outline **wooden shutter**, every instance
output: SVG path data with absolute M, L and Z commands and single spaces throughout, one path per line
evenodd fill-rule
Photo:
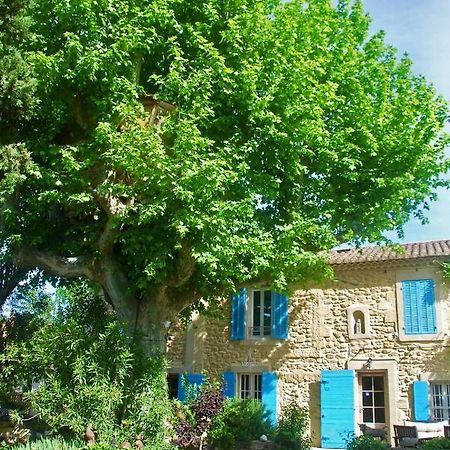
M 262 372 L 262 403 L 269 414 L 268 417 L 272 425 L 276 425 L 277 421 L 277 374 L 274 372 Z
M 288 299 L 286 295 L 278 292 L 273 292 L 273 306 L 272 329 L 272 337 L 278 339 L 287 339 L 288 335 Z
M 231 340 L 242 340 L 245 338 L 246 316 L 247 292 L 246 288 L 242 288 L 238 293 L 234 293 L 232 297 L 231 329 Z
M 204 382 L 205 378 L 203 374 L 193 373 L 189 373 L 187 374 L 179 374 L 178 383 L 178 399 L 183 402 L 191 400 L 188 396 L 188 392 L 191 394 L 194 389 L 198 393 L 200 390 L 201 386 Z M 186 389 L 187 385 L 191 386 L 187 393 L 187 389 Z
M 355 379 L 355 372 L 352 370 L 326 370 L 321 372 L 321 438 L 322 448 L 346 448 L 348 440 L 354 435 L 355 427 L 355 401 L 354 397 Z
M 437 332 L 436 321 L 434 287 L 434 281 L 431 279 L 420 279 L 418 280 L 406 280 L 402 281 L 403 302 L 404 322 L 404 328 L 405 334 L 433 334 Z
M 430 413 L 429 390 L 429 383 L 426 381 L 415 381 L 412 386 L 413 396 L 413 403 L 414 417 L 416 421 L 426 421 L 430 420 Z
M 236 376 L 235 372 L 228 371 L 223 373 L 224 386 L 224 390 L 223 392 L 225 397 L 230 398 L 231 398 L 235 397 L 236 377 Z

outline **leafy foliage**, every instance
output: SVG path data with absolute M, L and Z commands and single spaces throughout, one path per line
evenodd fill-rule
M 244 400 L 235 398 L 230 398 L 225 401 L 223 410 L 214 420 L 211 430 L 209 433 L 209 439 L 215 447 L 221 450 L 230 450 L 236 448 L 238 444 L 244 444 L 258 438 L 263 434 L 270 435 L 273 430 L 269 420 L 268 415 L 260 401 L 249 399 Z
M 305 435 L 308 422 L 308 414 L 307 410 L 298 406 L 293 402 L 284 409 L 282 418 L 279 422 L 275 431 L 274 440 L 276 442 L 278 450 L 306 450 L 310 448 L 310 445 L 309 441 Z
M 29 117 L 34 103 L 33 93 L 35 85 L 30 68 L 25 59 L 21 45 L 24 39 L 29 38 L 29 21 L 25 13 L 25 9 L 28 5 L 28 0 L 0 0 L 0 149 L 2 144 L 9 143 L 16 137 L 24 118 Z
M 78 449 L 82 446 L 81 441 L 77 441 L 64 439 L 60 437 L 49 437 L 31 441 L 23 445 L 18 445 L 14 447 L 17 450 L 74 450 Z
M 380 439 L 370 435 L 363 435 L 353 438 L 347 445 L 347 450 L 386 450 L 391 447 L 384 441 L 380 440 Z
M 450 282 L 450 263 L 446 262 L 441 264 L 441 268 L 445 282 Z
M 84 276 L 102 285 L 121 318 L 132 328 L 135 323 L 155 342 L 161 342 L 160 323 L 203 298 L 207 300 L 245 283 L 262 280 L 283 291 L 289 282 L 319 279 L 331 273 L 319 251 L 329 249 L 339 241 L 381 241 L 383 230 L 400 230 L 412 212 L 422 217 L 438 186 L 446 184 L 440 174 L 449 168 L 443 152 L 447 139 L 440 131 L 447 116 L 447 104 L 423 78 L 412 73 L 409 58 L 398 58 L 394 50 L 384 43 L 382 32 L 369 37 L 369 21 L 359 1 L 341 0 L 336 7 L 329 1 L 235 0 L 231 1 L 147 0 L 43 0 L 25 5 L 23 16 L 30 19 L 26 34 L 15 44 L 35 80 L 32 114 L 22 119 L 20 136 L 0 158 L 1 238 L 18 264 L 43 267 L 63 277 Z M 133 311 L 151 312 L 136 322 Z
M 209 383 L 208 382 L 194 398 L 185 406 L 183 415 L 176 426 L 174 444 L 181 448 L 199 447 L 201 443 L 206 440 L 208 433 L 215 418 L 221 412 L 224 402 L 223 389 Z M 182 407 L 178 403 L 178 408 Z
M 429 440 L 427 440 L 421 444 L 420 444 L 419 448 L 422 450 L 440 450 L 449 449 L 450 447 L 450 438 L 439 437 L 438 438 L 434 438 Z
M 82 437 L 87 424 L 91 424 L 100 440 L 125 439 L 135 440 L 140 433 L 147 441 L 161 442 L 163 437 L 163 422 L 168 410 L 164 358 L 155 356 L 147 361 L 126 334 L 122 325 L 88 286 L 78 283 L 57 291 L 56 297 L 38 298 L 35 303 L 29 301 L 28 308 L 35 307 L 32 313 L 26 311 L 9 323 L 7 346 L 1 356 L 2 369 L 0 373 L 2 386 L 9 388 L 4 394 L 9 402 L 19 386 L 23 386 L 20 398 L 26 411 L 30 408 L 42 415 L 51 429 Z

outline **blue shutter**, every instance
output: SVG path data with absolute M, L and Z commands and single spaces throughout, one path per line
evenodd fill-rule
M 178 381 L 178 399 L 183 402 L 191 400 L 191 398 L 188 398 L 188 393 L 192 394 L 194 389 L 198 393 L 202 384 L 203 384 L 205 378 L 203 374 L 187 373 L 189 374 L 179 374 Z M 192 389 L 189 388 L 188 392 L 186 392 L 187 384 L 192 386 Z
M 225 397 L 231 398 L 235 397 L 235 392 L 236 376 L 235 372 L 228 371 L 223 373 L 224 386 L 223 393 Z
M 418 280 L 406 280 L 402 281 L 404 322 L 404 328 L 405 334 L 433 334 L 437 332 L 436 323 L 434 287 L 434 283 L 432 279 L 420 279 Z
M 288 299 L 286 295 L 277 292 L 273 292 L 273 308 L 272 331 L 272 337 L 278 339 L 287 339 L 288 335 Z
M 427 381 L 414 381 L 413 384 L 413 399 L 414 413 L 414 417 L 416 421 L 428 421 L 430 418 L 429 390 L 429 385 Z
M 348 440 L 354 436 L 355 426 L 355 402 L 354 398 L 355 378 L 355 372 L 352 370 L 325 370 L 321 372 L 321 438 L 322 448 L 346 448 Z
M 273 424 L 271 425 L 276 425 L 277 421 L 277 376 L 275 372 L 262 372 L 262 403 L 265 408 L 269 414 L 268 415 L 269 421 Z
M 234 293 L 232 297 L 232 303 L 231 326 L 231 339 L 236 340 L 242 340 L 245 338 L 246 316 L 247 292 L 246 288 L 242 288 L 239 293 Z

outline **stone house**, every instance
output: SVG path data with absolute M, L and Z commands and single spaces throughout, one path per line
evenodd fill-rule
M 259 398 L 271 412 L 274 422 L 286 405 L 294 401 L 308 409 L 313 445 L 328 448 L 343 448 L 349 435 L 358 432 L 358 424 L 364 423 L 372 427 L 386 427 L 391 437 L 393 425 L 407 419 L 422 421 L 450 419 L 450 289 L 442 278 L 441 263 L 450 260 L 450 240 L 405 244 L 399 253 L 389 248 L 375 247 L 333 251 L 330 257 L 335 277 L 324 285 L 292 290 L 290 297 L 258 286 L 250 286 L 234 295 L 230 302 L 224 302 L 224 317 L 215 319 L 196 317 L 186 330 L 175 332 L 169 343 L 168 353 L 171 364 L 169 379 L 172 395 L 181 395 L 180 374 L 184 372 L 192 383 L 201 383 L 204 371 L 213 376 L 222 376 L 225 381 L 225 395 Z

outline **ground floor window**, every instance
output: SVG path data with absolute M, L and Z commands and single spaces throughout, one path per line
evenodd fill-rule
M 432 414 L 435 420 L 446 420 L 450 419 L 450 384 L 446 383 L 431 383 L 432 403 Z
M 176 373 L 169 373 L 168 375 L 167 373 L 168 393 L 169 399 L 177 399 L 178 397 L 178 376 L 180 376 Z
M 368 424 L 384 424 L 386 420 L 385 407 L 385 398 L 384 375 L 367 375 L 365 374 L 360 376 L 361 397 L 362 415 L 362 422 Z
M 247 374 L 243 373 L 239 375 L 239 391 L 241 399 L 248 399 L 246 398 L 261 400 L 262 396 L 262 374 Z

